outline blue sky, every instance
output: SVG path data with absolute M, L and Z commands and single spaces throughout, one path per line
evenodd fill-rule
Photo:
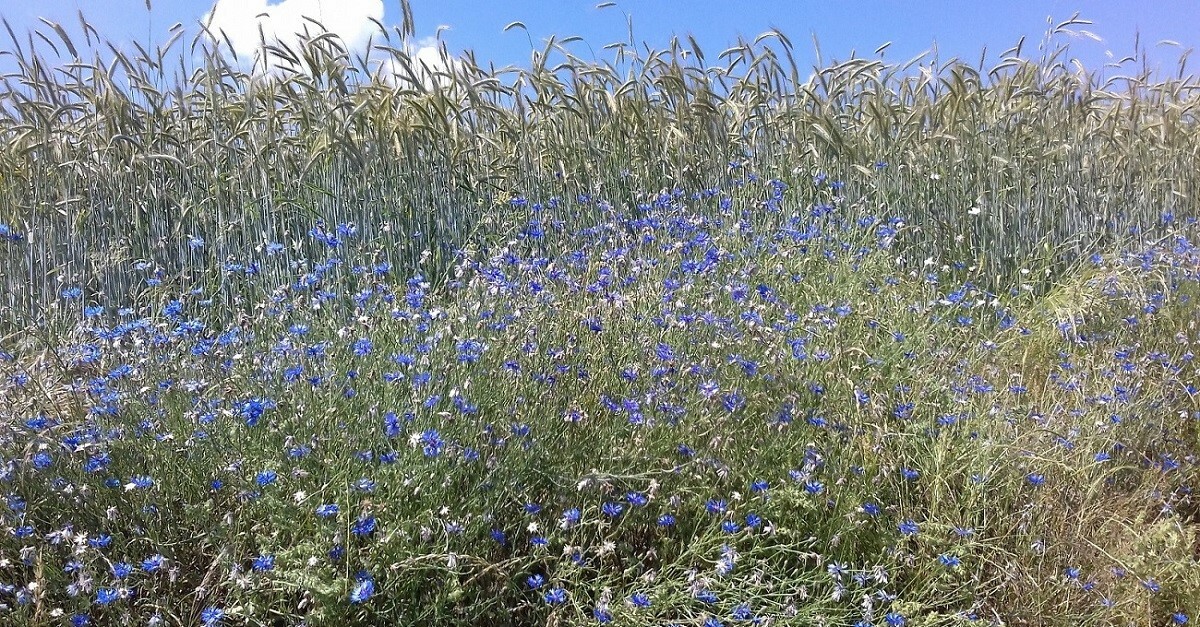
M 586 41 L 571 45 L 579 56 L 605 58 L 604 44 L 628 40 L 628 18 L 632 19 L 634 40 L 662 48 L 673 35 L 694 34 L 711 62 L 741 34 L 749 38 L 776 26 L 791 38 L 803 63 L 813 63 L 812 33 L 819 38 L 825 59 L 847 59 L 852 51 L 867 57 L 881 44 L 892 42 L 884 58 L 903 62 L 936 43 L 942 57 L 956 56 L 976 62 L 985 46 L 992 58 L 1024 36 L 1028 37 L 1027 51 L 1034 48 L 1047 27 L 1047 17 L 1063 21 L 1077 11 L 1095 24 L 1083 27 L 1104 40 L 1099 42 L 1083 37 L 1072 39 L 1071 54 L 1092 69 L 1133 52 L 1135 33 L 1139 32 L 1154 64 L 1173 74 L 1181 51 L 1200 44 L 1200 0 L 1176 0 L 1157 2 L 1055 0 L 1040 2 L 911 1 L 893 0 L 848 1 L 776 0 L 711 1 L 617 0 L 614 6 L 598 9 L 596 1 L 561 0 L 545 1 L 411 0 L 419 38 L 432 36 L 440 25 L 450 27 L 440 35 L 452 51 L 475 50 L 478 60 L 500 65 L 529 63 L 531 38 L 539 47 L 546 37 L 578 35 Z M 99 33 L 116 42 L 162 42 L 175 22 L 191 27 L 214 7 L 211 0 L 152 0 L 153 9 L 147 12 L 144 0 L 0 0 L 0 13 L 19 33 L 40 26 L 39 15 L 63 24 L 72 33 L 79 33 L 77 14 L 80 9 Z M 370 13 L 377 0 L 221 0 L 231 7 L 265 6 L 278 15 L 288 4 L 323 7 L 329 19 L 368 24 L 356 11 Z M 390 26 L 400 21 L 399 0 L 382 0 L 382 21 Z M 504 33 L 504 26 L 518 20 L 527 25 L 529 37 L 517 28 Z M 1183 48 L 1158 45 L 1159 40 L 1176 40 Z M 0 48 L 9 49 L 7 34 L 0 33 Z M 247 23 L 249 19 L 235 16 L 230 23 Z

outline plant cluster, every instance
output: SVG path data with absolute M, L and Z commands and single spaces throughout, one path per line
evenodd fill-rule
M 261 255 L 225 264 L 222 277 L 262 296 L 232 323 L 209 292 L 163 283 L 155 266 L 135 266 L 148 295 L 134 307 L 112 310 L 69 288 L 58 295 L 52 318 L 72 324 L 6 340 L 4 393 L 12 420 L 3 431 L 4 605 L 22 623 L 286 624 L 349 621 L 433 624 L 961 624 L 992 619 L 1115 623 L 1193 615 L 1200 588 L 1196 575 L 1194 312 L 1199 254 L 1190 221 L 1165 240 L 1093 260 L 1049 296 L 982 290 L 965 264 L 903 271 L 891 251 L 909 228 L 898 215 L 850 219 L 840 182 L 819 175 L 801 192 L 734 168 L 721 188 L 651 194 L 630 213 L 598 198 L 513 200 L 527 215 L 510 238 L 492 247 L 462 250 L 444 291 L 388 265 L 356 225 L 319 223 L 307 234 L 324 253 L 305 260 L 268 245 Z M 608 218 L 578 230 L 564 219 L 584 206 Z M 275 285 L 269 267 L 293 273 L 289 282 Z
M 527 69 L 485 69 L 468 56 L 431 72 L 398 47 L 386 49 L 400 80 L 323 34 L 272 52 L 287 66 L 265 73 L 237 66 L 201 37 L 186 55 L 162 48 L 90 63 L 62 28 L 11 51 L 19 68 L 0 95 L 0 625 L 814 625 L 833 627 L 1036 624 L 1186 624 L 1200 612 L 1196 299 L 1200 296 L 1194 79 L 1108 78 L 1071 68 L 1055 39 L 1080 21 L 1055 28 L 1030 60 L 1018 44 L 991 70 L 929 54 L 902 65 L 855 58 L 801 74 L 788 39 L 776 31 L 722 53 L 711 66 L 694 41 L 656 52 L 618 43 L 611 62 L 587 62 L 553 39 Z M 77 61 L 53 70 L 46 46 Z

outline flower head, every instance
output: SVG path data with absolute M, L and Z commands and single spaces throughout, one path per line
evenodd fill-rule
M 351 590 L 350 597 L 350 602 L 354 604 L 361 604 L 366 602 L 374 595 L 375 589 L 375 584 L 372 578 L 368 576 L 360 579 Z

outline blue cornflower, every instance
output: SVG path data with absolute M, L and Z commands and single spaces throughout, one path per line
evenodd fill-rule
M 118 562 L 112 565 L 112 570 L 113 574 L 116 579 L 123 579 L 131 574 L 133 569 L 132 565 L 125 562 Z
M 365 602 L 373 596 L 375 589 L 375 585 L 373 579 L 369 577 L 364 577 L 358 582 L 351 591 L 350 596 L 350 602 L 354 604 L 360 604 Z
M 722 499 L 711 499 L 706 502 L 706 511 L 710 514 L 721 514 L 725 512 L 728 506 L 726 501 Z
M 35 454 L 33 458 L 33 463 L 35 468 L 40 470 L 48 468 L 52 463 L 53 459 L 49 453 L 43 451 Z
M 1045 476 L 1042 474 L 1035 473 L 1031 473 L 1027 475 L 1026 479 L 1032 486 L 1036 487 L 1040 487 L 1044 485 L 1046 480 Z
M 593 609 L 593 615 L 597 622 L 603 624 L 607 624 L 613 620 L 613 615 L 607 608 L 597 608 Z
M 390 438 L 398 437 L 402 432 L 404 427 L 398 415 L 394 411 L 389 411 L 384 414 L 385 435 Z
M 352 349 L 355 356 L 362 357 L 370 354 L 373 348 L 373 342 L 368 338 L 360 338 L 354 342 Z
M 252 569 L 257 572 L 263 572 L 273 570 L 275 565 L 275 555 L 263 554 L 254 559 L 252 565 Z
M 745 404 L 745 400 L 743 395 L 736 391 L 722 395 L 722 404 L 725 410 L 732 413 L 742 408 Z
M 902 522 L 897 526 L 901 534 L 907 536 L 911 536 L 916 535 L 919 531 L 919 525 L 910 519 Z
M 526 583 L 530 589 L 534 589 L 535 590 L 541 587 L 545 584 L 545 577 L 540 574 L 535 574 L 530 576 L 526 579 Z
M 868 515 L 873 516 L 877 515 L 882 511 L 878 504 L 871 502 L 864 502 L 861 507 L 862 511 Z
M 216 625 L 221 621 L 225 614 L 223 610 L 215 607 L 210 606 L 203 610 L 201 614 L 201 622 L 204 627 L 212 627 Z
M 1183 625 L 1187 623 L 1189 619 L 1188 615 L 1182 612 L 1176 612 L 1171 615 L 1172 622 L 1177 625 Z
M 168 302 L 164 307 L 163 312 L 164 316 L 173 319 L 180 317 L 183 312 L 184 305 L 181 301 L 176 299 Z
M 884 618 L 885 622 L 891 627 L 902 627 L 906 624 L 907 620 L 902 614 L 893 611 L 886 614 Z
M 112 538 L 109 534 L 101 534 L 101 535 L 88 539 L 89 547 L 100 549 L 105 548 L 111 544 Z
M 162 568 L 165 564 L 165 558 L 160 554 L 155 554 L 144 559 L 142 563 L 142 569 L 148 573 L 152 573 Z
M 423 453 L 426 457 L 438 457 L 441 453 L 445 444 L 437 430 L 433 429 L 428 429 L 421 434 L 419 441 L 422 447 Z
M 256 476 L 255 480 L 258 486 L 264 487 L 275 482 L 278 476 L 275 470 L 268 469 L 259 472 Z
M 111 462 L 111 457 L 107 452 L 89 457 L 85 465 L 85 471 L 89 473 L 96 473 L 106 468 Z
M 0 223 L 0 241 L 20 242 L 25 237 L 19 233 L 12 227 L 7 224 Z
M 648 498 L 645 494 L 638 492 L 628 492 L 625 499 L 634 507 L 644 507 L 648 502 Z
M 366 516 L 360 518 L 353 523 L 352 528 L 352 534 L 362 537 L 367 536 L 374 532 L 377 526 L 375 516 Z
M 106 605 L 120 599 L 121 593 L 117 589 L 111 588 L 101 588 L 97 591 L 96 602 L 101 605 Z
M 274 401 L 256 398 L 252 398 L 237 405 L 236 410 L 247 426 L 256 426 L 266 410 L 276 407 Z
M 602 513 L 606 516 L 612 518 L 620 516 L 623 511 L 624 507 L 618 503 L 612 502 L 605 502 L 602 506 Z
M 672 515 L 668 514 L 664 514 L 659 516 L 657 520 L 657 525 L 663 527 L 670 527 L 676 525 L 676 518 Z
M 480 341 L 473 339 L 469 339 L 459 342 L 456 347 L 457 349 L 457 360 L 461 363 L 471 364 L 478 362 L 487 346 Z
M 329 550 L 327 554 L 330 561 L 335 563 L 341 561 L 345 554 L 345 547 L 340 544 L 334 544 Z
M 577 508 L 571 508 L 563 512 L 560 524 L 563 528 L 567 528 L 573 526 L 579 522 L 581 518 L 581 511 Z
M 652 603 L 648 595 L 644 593 L 634 593 L 629 598 L 629 603 L 635 607 L 642 608 L 650 607 Z
M 867 404 L 870 400 L 870 395 L 866 392 L 860 389 L 856 388 L 853 393 L 856 401 L 859 405 L 863 405 Z
M 956 556 L 948 554 L 941 554 L 938 559 L 941 564 L 949 568 L 953 568 L 958 566 L 961 564 L 961 560 Z
M 794 359 L 801 360 L 805 360 L 808 356 L 805 347 L 806 340 L 802 338 L 792 338 L 788 340 L 791 350 L 791 355 Z
M 334 517 L 339 513 L 340 509 L 337 504 L 322 504 L 315 509 L 316 513 L 319 517 L 326 518 Z
M 563 604 L 566 600 L 566 591 L 560 587 L 549 588 L 543 595 L 544 602 L 553 605 Z

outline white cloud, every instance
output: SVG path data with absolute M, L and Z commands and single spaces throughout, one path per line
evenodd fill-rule
M 288 0 L 270 5 L 267 0 L 216 0 L 214 6 L 202 21 L 214 36 L 226 38 L 241 62 L 253 62 L 261 46 L 260 31 L 268 43 L 280 42 L 294 50 L 302 34 L 306 32 L 313 36 L 320 34 L 322 28 L 304 18 L 316 20 L 329 32 L 337 35 L 349 49 L 361 52 L 373 34 L 379 34 L 379 28 L 371 19 L 382 22 L 384 15 L 383 0 Z
M 226 39 L 243 66 L 261 72 L 264 68 L 259 56 L 263 37 L 269 45 L 279 41 L 295 52 L 303 33 L 316 37 L 323 30 L 305 17 L 317 21 L 329 32 L 338 36 L 344 46 L 355 55 L 370 53 L 371 67 L 383 81 L 395 85 L 408 82 L 408 75 L 387 51 L 366 49 L 369 43 L 385 44 L 385 35 L 379 28 L 379 24 L 385 24 L 383 0 L 285 0 L 273 4 L 265 0 L 218 0 L 202 20 L 209 32 L 220 40 L 220 45 L 226 50 Z M 433 77 L 424 73 L 421 68 L 422 63 L 434 74 L 458 67 L 459 62 L 452 58 L 443 58 L 439 42 L 434 36 L 414 42 L 405 42 L 401 47 L 414 62 L 414 69 L 427 87 L 435 82 Z M 271 58 L 269 66 L 288 65 L 280 58 Z M 440 26 L 437 31 L 446 30 L 449 26 Z
M 445 74 L 453 74 L 459 67 L 462 62 L 448 55 L 444 56 L 439 41 L 432 36 L 417 41 L 414 45 L 405 45 L 404 50 L 408 54 L 413 72 L 427 89 L 436 84 L 446 86 L 449 82 Z M 390 85 L 402 85 L 411 82 L 410 74 L 404 70 L 402 63 L 386 51 L 385 56 L 373 67 L 378 69 L 374 71 L 382 81 Z

